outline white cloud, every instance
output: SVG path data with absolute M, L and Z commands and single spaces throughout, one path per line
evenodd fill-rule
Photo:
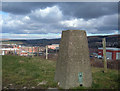
M 36 19 L 37 20 L 39 20 L 43 22 L 52 22 L 50 23 L 55 22 L 56 22 L 62 19 L 63 17 L 62 11 L 60 10 L 58 6 L 55 6 L 51 7 L 47 7 L 44 9 L 38 9 L 34 11 L 31 12 L 30 16 Z
M 89 33 L 101 33 L 99 32 L 104 33 L 102 32 L 106 33 L 107 31 L 108 33 L 112 32 L 115 32 L 111 30 L 115 29 L 114 28 L 117 30 L 117 24 L 118 20 L 117 16 L 118 18 L 117 14 L 112 15 L 104 16 L 98 18 L 94 18 L 92 19 L 86 20 L 82 18 L 75 18 L 70 20 L 66 20 L 60 21 L 60 24 L 66 28 L 67 30 L 67 28 L 70 29 L 68 28 L 73 29 L 85 30 Z M 110 31 L 110 32 L 108 32 L 108 31 Z M 103 30 L 100 30 L 101 29 Z
M 23 21 L 29 21 L 30 19 L 30 17 L 29 16 L 25 16 L 24 18 L 23 16 Z
M 2 35 L 1 34 L 0 32 L 1 37 L 2 36 L 2 38 L 7 38 L 12 39 L 10 38 L 17 39 L 24 39 L 22 38 L 27 39 L 41 39 L 45 38 L 49 39 L 56 38 L 60 38 L 62 36 L 60 34 L 56 34 L 52 33 L 45 35 L 47 34 L 12 34 L 6 33 L 2 33 Z
M 20 18 L 22 17 L 18 17 L 10 14 L 7 16 L 2 16 L 5 18 L 2 18 L 3 22 L 3 26 L 5 27 L 12 28 L 17 28 L 22 25 L 24 25 L 24 23 Z
M 57 6 L 52 6 L 54 7 L 48 7 L 44 9 L 40 9 L 33 11 L 32 12 L 33 14 L 34 12 L 37 17 L 41 16 L 42 17 L 46 17 L 50 15 L 51 15 L 51 12 L 53 14 L 52 17 L 55 13 L 56 16 L 61 17 L 62 13 Z
M 2 15 L 0 15 L 0 29 L 2 26 L 3 22 Z

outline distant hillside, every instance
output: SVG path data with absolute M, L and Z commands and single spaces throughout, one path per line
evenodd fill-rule
M 89 36 L 88 39 L 89 46 L 90 48 L 94 48 L 97 47 L 95 48 L 102 47 L 102 39 L 105 38 L 106 38 L 106 46 L 109 47 L 119 47 L 120 49 L 120 44 L 119 46 L 120 42 L 119 39 L 120 41 L 120 35 L 110 35 L 106 36 Z
M 106 46 L 107 44 L 107 47 L 116 47 L 120 48 L 120 40 L 119 42 L 120 38 L 120 35 L 109 35 L 107 36 L 89 36 L 87 37 L 88 39 L 89 48 L 95 48 L 102 47 L 102 38 L 104 38 L 105 37 L 107 42 Z M 18 43 L 21 42 L 24 44 L 22 45 L 36 46 L 43 46 L 53 44 L 59 44 L 61 39 L 60 38 L 58 39 L 37 39 L 23 40 L 7 40 L 10 41 L 8 42 L 13 41 L 11 42 L 16 41 L 14 42 L 18 41 Z
M 59 44 L 60 42 L 60 38 L 58 39 L 37 39 L 23 40 L 9 40 L 13 42 L 14 41 L 18 41 L 23 43 L 23 45 L 34 46 L 44 46 L 54 44 Z

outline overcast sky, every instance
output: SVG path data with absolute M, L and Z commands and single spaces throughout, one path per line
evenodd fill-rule
M 39 39 L 46 38 L 50 39 L 55 38 L 60 38 L 62 30 L 86 30 L 88 36 L 95 35 L 118 34 L 118 3 L 116 2 L 95 2 L 97 3 L 92 2 L 88 2 L 82 3 L 84 2 L 68 3 L 57 3 L 53 2 L 49 3 L 43 2 L 34 2 L 36 3 L 30 2 L 15 2 L 17 3 L 9 2 L 5 2 L 3 3 L 2 4 L 2 11 L 0 11 L 0 15 L 2 15 L 0 23 L 0 26 L 2 26 L 2 36 L 3 38 L 20 39 Z

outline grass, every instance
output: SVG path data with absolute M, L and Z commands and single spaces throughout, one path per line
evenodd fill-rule
M 33 86 L 37 88 L 44 88 L 42 89 L 49 87 L 56 87 L 56 83 L 54 81 L 55 64 L 55 62 L 50 60 L 46 60 L 35 57 L 35 58 L 22 57 L 16 56 L 3 56 L 2 59 L 3 59 L 2 61 L 3 69 L 2 67 L 3 75 L 3 86 L 9 86 L 7 85 L 12 84 L 17 88 L 21 88 L 25 86 L 29 88 Z M 43 86 L 38 85 L 38 84 L 43 81 L 45 81 L 48 83 L 45 85 L 41 85 Z
M 103 73 L 104 68 L 103 70 L 103 68 L 98 68 L 92 67 L 92 75 L 93 79 L 92 86 L 91 88 L 81 87 L 77 87 L 72 89 L 120 89 L 119 86 L 120 88 L 120 77 L 117 75 L 119 74 L 117 70 L 114 70 L 108 69 L 107 73 Z
M 13 56 L 7 55 L 6 55 L 2 57 L 2 66 L 3 66 L 2 70 L 3 74 L 2 73 L 3 79 L 3 87 L 9 87 L 9 84 L 12 84 L 12 87 L 17 88 L 21 88 L 25 87 L 29 88 L 34 87 L 40 89 L 45 89 L 50 87 L 53 88 L 59 88 L 56 82 L 54 82 L 54 77 L 56 61 L 42 59 L 38 57 L 31 58 L 27 57 Z M 118 71 L 116 70 L 114 70 L 108 69 L 108 72 L 106 73 L 101 72 L 104 70 L 101 68 L 96 68 L 92 67 L 92 69 L 93 83 L 91 88 L 80 87 L 72 88 L 73 89 L 118 89 L 118 88 L 120 85 L 120 79 L 118 75 Z M 39 85 L 39 83 L 44 82 L 42 81 L 47 82 L 45 85 Z

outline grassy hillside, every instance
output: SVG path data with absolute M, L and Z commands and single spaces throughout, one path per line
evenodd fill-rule
M 55 61 L 42 59 L 37 57 L 33 58 L 24 57 L 14 56 L 4 56 L 2 57 L 2 61 L 3 69 L 2 67 L 3 75 L 3 88 L 7 88 L 5 87 L 12 88 L 24 88 L 26 87 L 30 89 L 33 88 L 41 89 L 45 89 L 50 87 L 51 88 L 58 88 L 57 84 L 58 83 L 54 82 L 54 78 L 55 68 L 56 63 Z M 118 71 L 116 70 L 108 70 L 108 73 L 103 73 L 102 71 L 104 70 L 101 68 L 92 68 L 93 79 L 93 83 L 91 88 L 90 89 L 101 89 L 105 88 L 110 89 L 117 89 L 119 84 L 120 87 L 120 81 L 118 79 Z M 77 88 L 72 88 L 75 89 L 86 89 L 85 87 L 75 87 Z M 44 83 L 46 84 L 41 84 Z M 88 89 L 90 88 L 86 88 Z
M 2 44 L 23 44 L 23 42 L 21 41 L 2 41 Z

